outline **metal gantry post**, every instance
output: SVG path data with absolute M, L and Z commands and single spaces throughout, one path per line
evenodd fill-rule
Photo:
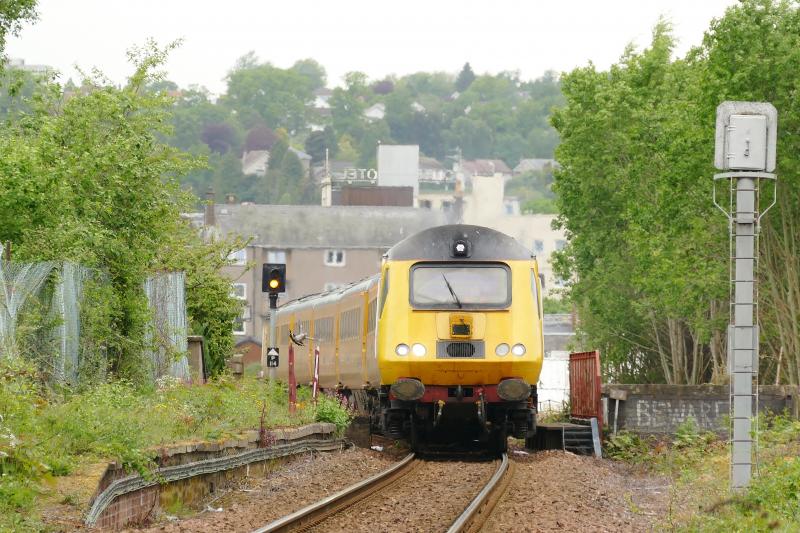
M 742 488 L 749 484 L 752 469 L 753 441 L 751 431 L 751 419 L 753 415 L 753 378 L 757 370 L 756 347 L 758 343 L 758 335 L 755 320 L 755 286 L 756 228 L 755 179 L 742 177 L 737 179 L 736 192 L 735 232 L 733 293 L 732 335 L 728 342 L 733 344 L 731 368 L 732 432 L 731 481 L 733 488 Z
M 715 167 L 726 172 L 714 176 L 714 202 L 729 218 L 731 246 L 731 314 L 728 335 L 728 367 L 730 378 L 731 448 L 731 488 L 737 491 L 749 485 L 753 468 L 753 458 L 758 456 L 757 442 L 753 437 L 753 419 L 755 414 L 757 435 L 759 342 L 757 291 L 758 237 L 760 219 L 775 202 L 761 213 L 759 206 L 759 180 L 775 180 L 774 172 L 776 161 L 777 112 L 771 104 L 759 102 L 723 102 L 717 109 Z M 716 180 L 728 180 L 731 200 L 727 210 L 716 202 Z

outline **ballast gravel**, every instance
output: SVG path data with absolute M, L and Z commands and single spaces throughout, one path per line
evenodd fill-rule
M 190 518 L 170 521 L 169 517 L 160 517 L 161 521 L 145 529 L 134 529 L 128 531 L 166 532 L 171 533 L 196 532 L 201 533 L 250 532 L 272 521 L 308 505 L 387 468 L 396 461 L 394 457 L 369 450 L 351 448 L 340 452 L 332 452 L 305 454 L 294 458 L 264 478 L 258 479 L 251 478 L 236 488 L 226 491 L 224 495 L 207 503 L 207 510 Z
M 526 454 L 512 452 L 510 458 L 514 462 L 513 475 L 507 489 L 484 525 L 483 531 L 506 532 L 640 532 L 657 530 L 669 504 L 669 486 L 666 480 L 635 474 L 625 465 L 607 460 L 575 455 L 569 452 L 551 451 Z

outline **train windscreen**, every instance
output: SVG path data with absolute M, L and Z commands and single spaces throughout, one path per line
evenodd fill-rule
M 410 301 L 415 308 L 438 309 L 455 309 L 500 308 L 507 307 L 511 300 L 510 269 L 504 264 L 466 264 L 462 265 L 450 263 L 446 264 L 417 264 L 411 268 Z

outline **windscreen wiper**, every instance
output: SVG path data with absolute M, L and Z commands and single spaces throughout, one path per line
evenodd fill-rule
M 459 299 L 447 278 L 446 278 L 445 274 L 441 274 L 449 291 L 453 299 L 459 308 L 462 308 L 462 305 Z

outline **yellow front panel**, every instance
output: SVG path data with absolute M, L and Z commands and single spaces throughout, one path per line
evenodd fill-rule
M 451 310 L 413 310 L 409 301 L 409 270 L 416 261 L 397 261 L 384 264 L 384 273 L 389 272 L 389 290 L 379 318 L 377 352 L 382 384 L 390 384 L 402 377 L 415 377 L 427 385 L 458 385 L 496 384 L 504 377 L 520 377 L 532 384 L 537 383 L 542 363 L 542 337 L 538 303 L 531 286 L 532 274 L 536 275 L 536 261 L 509 261 L 503 263 L 510 267 L 512 299 L 510 306 L 502 310 L 481 310 L 475 311 L 455 308 Z M 484 341 L 485 353 L 484 359 L 436 359 L 437 340 L 465 340 L 451 335 L 451 318 L 453 314 L 471 317 L 471 341 Z M 522 356 L 495 356 L 495 347 L 501 343 L 514 344 L 523 343 L 527 352 Z M 415 343 L 422 343 L 426 349 L 426 356 L 396 355 L 395 348 L 400 342 L 411 346 Z

